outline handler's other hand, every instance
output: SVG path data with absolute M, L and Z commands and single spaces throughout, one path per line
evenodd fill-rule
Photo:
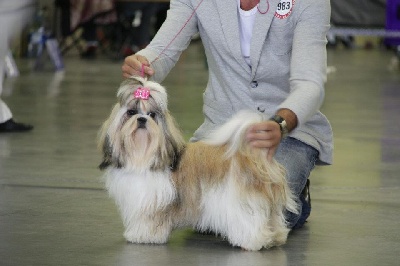
M 272 160 L 275 153 L 281 140 L 282 135 L 279 124 L 274 121 L 262 121 L 264 122 L 257 123 L 251 126 L 247 131 L 246 138 L 250 145 L 256 148 L 268 149 L 267 158 L 270 162 Z

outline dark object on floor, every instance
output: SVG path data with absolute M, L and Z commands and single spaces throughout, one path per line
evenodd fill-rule
M 18 123 L 13 120 L 14 119 L 10 119 L 3 123 L 0 123 L 0 133 L 22 132 L 24 132 L 29 131 L 33 129 L 33 127 L 34 126 L 21 123 Z

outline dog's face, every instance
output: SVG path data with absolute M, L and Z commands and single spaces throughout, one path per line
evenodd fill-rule
M 100 166 L 101 170 L 108 167 L 121 168 L 125 168 L 131 170 L 163 170 L 167 167 L 173 166 L 184 147 L 184 142 L 181 134 L 167 108 L 167 95 L 164 88 L 159 84 L 140 78 L 130 78 L 122 83 L 117 95 L 119 101 L 114 107 L 109 118 L 104 123 L 100 133 L 99 145 L 103 152 L 103 161 Z

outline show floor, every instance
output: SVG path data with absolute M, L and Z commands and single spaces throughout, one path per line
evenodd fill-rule
M 30 133 L 0 134 L 0 266 L 51 265 L 122 265 L 228 265 L 274 265 L 399 265 L 400 250 L 400 70 L 391 65 L 392 52 L 376 50 L 329 50 L 330 73 L 326 87 L 326 100 L 322 110 L 332 123 L 335 141 L 334 165 L 325 167 L 317 167 L 311 177 L 312 214 L 304 228 L 291 232 L 286 245 L 258 252 L 248 252 L 232 247 L 225 241 L 214 236 L 199 234 L 189 229 L 175 231 L 167 245 L 139 245 L 126 243 L 122 235 L 123 227 L 116 207 L 103 188 L 100 171 L 96 168 L 102 158 L 96 147 L 96 138 L 100 125 L 107 117 L 115 100 L 116 89 L 121 81 L 121 62 L 116 63 L 104 58 L 86 62 L 72 55 L 65 58 L 66 73 L 53 73 L 50 61 L 42 72 L 31 72 L 27 60 L 18 60 L 21 76 L 14 80 L 8 80 L 2 98 L 11 108 L 17 121 L 31 123 L 36 127 Z M 168 90 L 171 110 L 188 139 L 202 121 L 202 93 L 207 81 L 207 70 L 200 43 L 193 43 L 164 83 Z

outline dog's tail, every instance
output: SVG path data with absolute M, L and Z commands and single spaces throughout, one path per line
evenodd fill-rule
M 291 191 L 286 181 L 286 172 L 283 166 L 274 159 L 270 161 L 267 160 L 268 149 L 259 149 L 251 147 L 245 137 L 246 133 L 250 126 L 264 120 L 261 114 L 253 111 L 243 110 L 234 115 L 230 120 L 208 135 L 203 141 L 208 144 L 217 146 L 226 145 L 225 157 L 232 158 L 236 156 L 236 161 L 235 165 L 242 169 L 246 169 L 252 173 L 252 177 L 264 184 L 270 184 L 264 188 L 269 191 L 266 195 L 272 195 L 270 200 L 276 204 L 284 207 L 288 210 L 294 213 L 299 213 L 298 206 L 294 199 L 296 198 Z
M 208 144 L 217 146 L 226 144 L 227 146 L 226 156 L 231 157 L 245 145 L 245 141 L 244 139 L 246 132 L 251 125 L 262 121 L 263 119 L 262 115 L 256 112 L 248 110 L 242 110 L 235 115 L 227 122 L 217 129 L 211 132 L 203 141 Z

